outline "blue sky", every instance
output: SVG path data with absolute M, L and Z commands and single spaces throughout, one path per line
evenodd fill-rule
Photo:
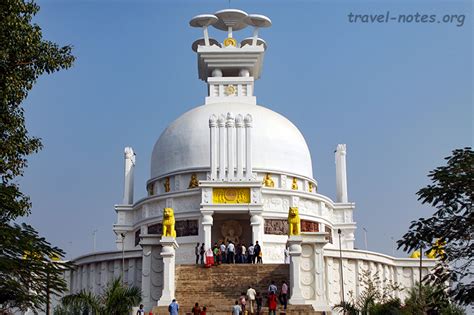
M 348 148 L 347 165 L 350 200 L 356 203 L 355 219 L 358 223 L 356 246 L 364 248 L 363 226 L 368 230 L 368 249 L 392 254 L 393 240 L 401 237 L 413 219 L 429 215 L 433 211 L 416 200 L 416 191 L 428 183 L 427 172 L 442 164 L 453 149 L 473 145 L 473 52 L 472 1 L 241 1 L 231 0 L 231 6 L 252 13 L 264 14 L 272 18 L 273 26 L 259 33 L 268 43 L 262 77 L 256 84 L 257 102 L 288 117 L 304 134 L 312 155 L 314 177 L 319 181 L 319 192 L 335 198 L 334 149 L 338 143 L 346 143 Z M 154 144 L 165 127 L 185 111 L 204 103 L 206 84 L 197 78 L 196 56 L 191 49 L 192 41 L 202 36 L 201 31 L 188 27 L 188 21 L 197 14 L 210 13 L 229 7 L 228 1 L 45 1 L 38 1 L 41 9 L 35 20 L 42 27 L 45 38 L 63 45 L 72 43 L 77 61 L 72 69 L 40 78 L 25 103 L 27 124 L 31 134 L 43 138 L 44 150 L 30 158 L 30 165 L 20 183 L 33 202 L 32 215 L 27 219 L 51 242 L 66 250 L 70 258 L 92 251 L 92 232 L 97 229 L 97 250 L 109 250 L 115 247 L 112 226 L 116 219 L 113 206 L 121 201 L 123 190 L 123 147 L 132 146 L 137 153 L 135 200 L 146 194 L 145 183 L 149 177 L 151 152 Z M 440 19 L 447 14 L 465 15 L 464 24 L 454 23 L 349 23 L 348 14 L 385 14 L 388 10 L 391 15 L 436 14 Z M 251 35 L 249 29 L 233 34 L 238 40 Z M 223 34 L 211 28 L 211 35 L 222 41 Z

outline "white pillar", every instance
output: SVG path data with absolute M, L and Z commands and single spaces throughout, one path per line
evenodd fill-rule
M 289 303 L 293 305 L 301 305 L 305 304 L 305 300 L 302 294 L 300 285 L 301 277 L 301 273 L 300 269 L 302 249 L 301 245 L 302 241 L 302 237 L 298 235 L 299 236 L 290 236 L 288 240 L 288 244 L 290 257 L 290 295 Z
M 135 153 L 131 147 L 127 147 L 124 149 L 125 165 L 125 174 L 124 179 L 125 177 L 124 189 L 123 204 L 133 204 L 134 184 L 134 175 L 135 157 Z
M 252 229 L 252 244 L 255 244 L 257 240 L 258 241 L 259 241 L 260 246 L 264 247 L 263 246 L 264 222 L 264 220 L 262 216 L 262 211 L 255 212 L 251 212 L 250 222 Z
M 252 116 L 249 114 L 248 113 L 245 117 L 246 142 L 245 144 L 246 148 L 246 178 L 251 180 L 252 176 L 252 161 L 251 140 L 252 119 Z
M 321 312 L 325 311 L 330 313 L 331 309 L 327 302 L 326 296 L 325 271 L 326 269 L 324 261 L 324 252 L 323 248 L 327 243 L 326 236 L 327 236 L 325 232 L 309 232 L 301 235 L 304 247 L 310 246 L 313 250 L 313 255 L 311 255 L 311 265 L 315 267 L 311 271 L 313 278 L 312 282 L 307 279 L 302 279 L 301 285 L 303 286 L 308 285 L 305 283 L 311 283 L 311 287 L 314 295 L 314 300 L 312 304 L 315 310 Z
M 211 115 L 209 119 L 210 137 L 210 160 L 211 176 L 211 180 L 215 180 L 217 177 L 217 139 L 216 135 L 217 131 L 217 118 L 214 114 L 212 115 Z
M 227 178 L 231 181 L 234 177 L 234 167 L 235 149 L 234 132 L 235 120 L 233 115 L 230 111 L 227 115 L 226 125 L 227 133 L 227 158 L 228 163 L 227 170 Z
M 101 287 L 106 287 L 108 283 L 108 262 L 106 261 L 102 261 L 100 267 L 100 283 Z
M 205 46 L 210 46 L 210 44 L 208 32 L 208 26 L 206 25 L 207 26 L 203 26 L 203 30 L 204 36 Z
M 161 256 L 163 260 L 163 289 L 162 294 L 157 304 L 159 306 L 168 306 L 172 301 L 175 297 L 175 253 L 177 248 L 179 247 L 177 241 L 172 237 L 162 237 L 160 242 L 161 246 Z
M 152 235 L 146 234 L 141 236 L 140 244 L 142 248 L 142 273 L 141 277 L 142 279 L 141 283 L 142 287 L 142 304 L 144 304 L 145 309 L 152 309 L 156 304 L 151 295 L 152 288 L 153 284 L 152 282 L 153 270 L 152 265 L 153 251 L 159 250 L 160 242 L 160 235 Z
M 338 144 L 337 149 L 335 153 L 336 173 L 336 186 L 337 190 L 336 197 L 336 202 L 344 203 L 348 203 L 347 185 L 346 162 L 346 144 Z
M 242 115 L 238 114 L 240 115 L 237 115 L 235 120 L 236 132 L 236 164 L 237 168 L 236 172 L 236 176 L 239 180 L 243 178 L 243 130 L 244 124 Z
M 220 114 L 218 121 L 219 133 L 219 180 L 223 180 L 225 179 L 226 169 L 226 144 L 225 146 L 226 142 L 225 131 L 226 133 L 225 124 L 225 119 L 224 115 Z
M 211 241 L 213 221 L 213 211 L 201 211 L 202 215 L 202 223 L 204 235 L 204 240 L 205 248 L 206 250 L 210 248 L 211 248 Z

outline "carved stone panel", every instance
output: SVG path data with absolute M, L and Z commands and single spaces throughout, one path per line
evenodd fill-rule
M 319 232 L 319 224 L 320 223 L 311 221 L 305 220 L 301 220 L 301 231 L 304 232 Z
M 288 231 L 288 225 L 287 220 L 281 219 L 266 219 L 264 228 L 265 230 L 265 234 L 282 235 L 287 235 Z M 320 223 L 306 220 L 301 220 L 301 232 L 319 232 L 319 224 Z
M 264 230 L 265 234 L 282 235 L 287 235 L 288 233 L 288 224 L 286 220 L 278 219 L 265 219 Z
M 197 236 L 198 234 L 198 220 L 180 220 L 182 221 L 177 221 L 175 225 L 176 235 L 177 237 L 190 236 Z M 162 223 L 159 223 L 148 226 L 148 234 L 162 234 Z

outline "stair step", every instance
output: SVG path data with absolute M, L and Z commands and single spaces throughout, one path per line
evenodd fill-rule
M 279 288 L 283 280 L 289 282 L 289 265 L 281 264 L 223 264 L 209 268 L 200 265 L 176 265 L 176 298 L 180 306 L 180 314 L 188 314 L 197 301 L 201 306 L 207 306 L 207 315 L 228 315 L 235 302 L 240 296 L 241 292 L 246 292 L 248 287 L 251 286 L 262 294 L 264 306 L 261 314 L 268 314 L 267 301 L 266 302 L 267 288 L 273 279 Z M 286 314 L 280 307 L 276 314 L 307 315 L 321 314 L 319 312 L 315 312 L 310 305 L 289 305 Z M 154 315 L 161 314 L 168 315 L 167 307 L 156 307 L 152 310 Z

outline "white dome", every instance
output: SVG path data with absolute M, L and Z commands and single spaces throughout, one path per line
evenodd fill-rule
M 262 106 L 240 103 L 215 103 L 197 107 L 183 114 L 166 128 L 156 143 L 154 147 L 151 159 L 151 179 L 173 172 L 194 169 L 210 168 L 210 141 L 209 118 L 213 113 L 217 116 L 231 112 L 235 115 L 240 114 L 251 114 L 253 118 L 252 139 L 252 156 L 253 168 L 258 170 L 277 171 L 312 178 L 312 166 L 310 153 L 303 135 L 290 121 L 283 116 Z

